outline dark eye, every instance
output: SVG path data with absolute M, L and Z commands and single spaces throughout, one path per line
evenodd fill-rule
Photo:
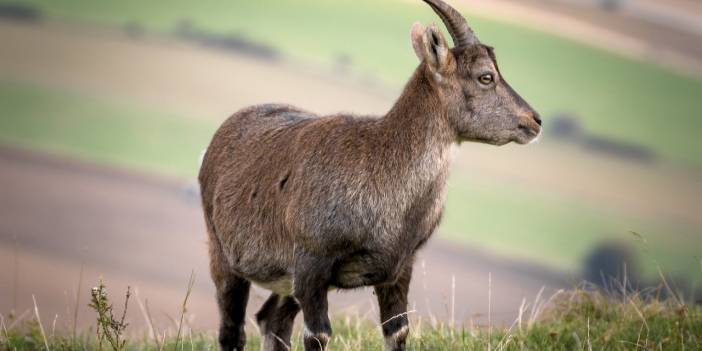
M 483 74 L 485 75 L 481 75 L 478 79 L 480 83 L 484 85 L 488 85 L 492 83 L 494 79 L 492 74 Z

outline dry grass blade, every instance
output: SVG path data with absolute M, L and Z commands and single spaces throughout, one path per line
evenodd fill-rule
M 517 322 L 518 320 L 518 326 L 520 333 L 523 332 L 522 325 L 523 318 L 524 312 L 528 307 L 527 303 L 526 302 L 526 298 L 522 298 L 522 301 L 519 308 L 518 313 Z
M 77 330 L 78 314 L 80 303 L 80 294 L 82 290 L 82 283 L 84 271 L 84 263 L 81 264 L 78 283 L 78 287 L 76 291 L 75 304 L 73 314 L 72 337 L 73 342 L 75 346 L 77 335 Z
M 162 351 L 165 344 L 167 333 L 165 330 L 163 333 L 163 336 L 161 338 L 159 349 L 157 350 Z
M 191 351 L 194 351 L 195 349 L 192 336 L 192 328 L 189 328 L 188 332 L 189 340 L 191 348 Z
M 7 329 L 12 329 L 16 326 L 18 325 L 30 314 L 30 310 L 26 310 L 23 312 L 12 320 L 12 321 L 7 327 Z
M 454 274 L 452 274 L 451 287 L 451 311 L 449 327 L 453 328 L 455 324 L 455 295 L 456 283 L 456 279 Z
M 545 287 L 542 286 L 539 290 L 537 294 L 534 299 L 533 307 L 530 314 L 529 321 L 528 325 L 530 326 L 537 319 L 538 315 L 541 305 L 542 302 L 541 297 L 544 291 Z
M 644 325 L 647 331 L 649 331 L 650 330 L 647 322 L 645 317 L 643 313 L 638 307 L 634 301 L 630 298 L 627 299 L 629 303 L 633 308 L 636 313 L 642 321 L 643 323 L 643 327 Z
M 661 278 L 662 282 L 670 295 L 679 307 L 683 307 L 685 305 L 684 304 L 677 294 L 670 286 L 667 281 L 659 265 L 658 270 L 659 275 Z
M 393 316 L 381 323 L 381 326 L 386 324 L 392 320 L 393 320 L 400 317 L 411 314 L 416 312 L 415 310 L 411 310 Z
M 50 350 L 47 338 L 40 318 L 38 307 L 36 301 L 35 297 L 32 293 L 32 298 L 34 306 L 35 317 L 36 317 L 39 328 L 47 351 L 51 351 Z
M 274 334 L 271 335 L 287 350 L 290 351 L 291 349 L 284 340 L 279 337 L 278 335 Z
M 5 323 L 5 319 L 3 315 L 1 313 L 0 316 L 0 326 L 2 329 L 5 340 L 8 341 L 9 339 L 9 334 Z
M 250 324 L 254 329 L 257 335 L 261 336 L 262 334 L 257 322 L 253 319 L 254 318 L 249 317 L 248 318 Z
M 55 338 L 56 324 L 58 320 L 59 315 L 57 314 L 55 314 L 55 318 L 53 320 L 52 324 L 51 337 L 52 339 Z
M 13 252 L 14 257 L 13 258 L 14 271 L 13 280 L 13 311 L 16 313 L 18 305 L 17 302 L 18 297 L 19 281 L 19 251 L 17 238 L 16 234 L 13 234 L 13 239 L 14 243 Z
M 182 306 L 180 318 L 180 321 L 178 325 L 178 329 L 176 337 L 176 341 L 174 350 L 177 351 L 182 331 L 182 327 L 184 322 L 184 317 L 187 311 L 187 303 L 193 287 L 194 285 L 195 276 L 194 271 L 192 271 L 190 276 L 186 293 Z
M 522 317 L 517 317 L 510 326 L 505 332 L 504 336 L 501 339 L 497 346 L 497 350 L 503 350 L 507 345 L 511 339 L 512 335 L 512 331 L 516 325 L 520 324 L 520 318 Z
M 135 290 L 136 300 L 142 314 L 145 320 L 146 325 L 147 325 L 149 330 L 149 334 L 153 339 L 156 344 L 158 350 L 162 349 L 158 335 L 159 333 L 154 324 L 150 310 L 148 306 L 148 299 L 142 304 L 138 294 L 138 290 Z
M 491 345 L 492 333 L 492 277 L 491 272 L 489 272 L 488 277 L 488 351 L 492 349 Z

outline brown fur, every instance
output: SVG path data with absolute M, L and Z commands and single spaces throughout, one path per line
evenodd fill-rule
M 321 117 L 292 106 L 271 104 L 249 107 L 234 114 L 217 130 L 205 155 L 199 176 L 204 211 L 210 242 L 211 268 L 223 317 L 220 340 L 223 349 L 243 349 L 243 310 L 250 281 L 273 290 L 275 302 L 292 295 L 284 304 L 287 312 L 278 309 L 272 301 L 258 315 L 265 333 L 281 330 L 289 340 L 289 326 L 270 326 L 274 320 L 290 322 L 301 306 L 307 330 L 305 338 L 306 349 L 323 349 L 331 333 L 326 313 L 326 290 L 332 287 L 349 289 L 364 286 L 376 286 L 383 319 L 406 310 L 406 296 L 415 252 L 430 236 L 439 222 L 443 207 L 452 145 L 464 141 L 477 141 L 501 145 L 510 141 L 526 143 L 541 131 L 538 116 L 500 77 L 492 49 L 480 44 L 450 49 L 438 28 L 414 28 L 412 32 L 413 45 L 422 61 L 392 109 L 380 118 L 341 114 Z M 403 349 L 407 325 L 405 317 L 383 327 L 388 349 Z M 491 86 L 484 86 L 475 79 L 486 72 L 493 74 L 496 82 Z M 281 340 L 267 336 L 266 349 L 283 349 Z

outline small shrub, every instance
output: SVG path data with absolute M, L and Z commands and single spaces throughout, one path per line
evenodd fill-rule
M 127 325 L 125 321 L 129 299 L 131 294 L 129 286 L 127 289 L 123 312 L 120 318 L 116 319 L 113 313 L 113 307 L 108 298 L 104 283 L 100 280 L 99 285 L 91 290 L 91 303 L 88 305 L 95 310 L 97 314 L 97 325 L 96 332 L 99 350 L 102 350 L 103 339 L 111 345 L 113 351 L 123 351 L 127 341 L 122 337 Z

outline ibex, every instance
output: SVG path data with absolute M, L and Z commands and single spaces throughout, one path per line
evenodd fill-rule
M 383 117 L 371 117 L 342 114 L 320 116 L 289 105 L 269 104 L 244 108 L 227 119 L 215 134 L 205 154 L 199 175 L 204 213 L 209 239 L 211 274 L 215 284 L 221 319 L 219 341 L 222 350 L 243 350 L 245 343 L 245 311 L 251 282 L 273 292 L 256 315 L 267 351 L 289 349 L 294 317 L 302 309 L 304 320 L 303 344 L 306 350 L 324 350 L 332 333 L 328 316 L 328 289 L 350 289 L 373 285 L 378 301 L 386 350 L 404 350 L 408 333 L 407 296 L 415 253 L 430 237 L 442 215 L 452 145 L 466 141 L 502 145 L 512 142 L 524 144 L 534 140 L 541 132 L 539 116 L 508 84 L 500 73 L 492 47 L 481 44 L 459 12 L 440 0 L 426 0 L 447 27 L 455 47 L 450 48 L 440 30 L 434 24 L 426 28 L 416 22 L 411 29 L 411 42 L 420 63 L 394 105 Z

